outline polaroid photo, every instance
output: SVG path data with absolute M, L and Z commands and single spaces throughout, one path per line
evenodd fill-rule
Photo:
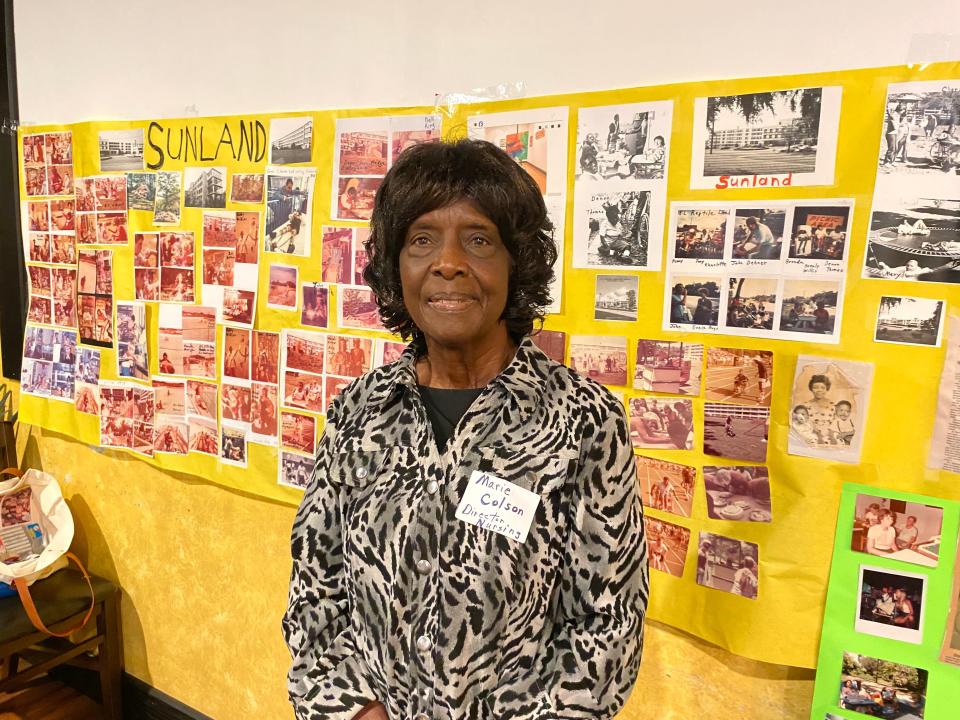
M 787 272 L 839 275 L 845 274 L 849 245 L 847 241 L 852 219 L 853 200 L 843 201 L 833 201 L 828 205 L 797 204 L 793 210 L 787 253 L 784 265 Z
M 571 335 L 569 368 L 604 385 L 624 387 L 627 383 L 627 337 L 607 336 Z
M 374 357 L 373 366 L 378 367 L 395 362 L 400 359 L 407 347 L 406 343 L 381 339 L 377 338 L 374 343 Z
M 874 337 L 875 342 L 934 347 L 940 347 L 942 339 L 945 301 L 910 297 L 882 295 L 880 299 Z
M 315 461 L 312 456 L 282 450 L 279 457 L 278 470 L 278 484 L 303 490 L 307 488 L 312 476 Z
M 644 524 L 648 543 L 649 563 L 649 568 L 678 577 L 683 577 L 690 537 L 690 529 L 645 515 Z
M 182 380 L 155 379 L 150 383 L 154 391 L 155 415 L 183 416 L 186 411 L 186 381 Z
M 156 193 L 156 174 L 144 172 L 127 172 L 126 176 L 127 186 L 126 190 L 128 211 L 132 210 L 155 211 Z
M 313 456 L 316 452 L 316 419 L 312 416 L 284 411 L 281 414 L 281 447 L 285 450 L 293 450 Z
M 699 538 L 696 580 L 697 584 L 755 600 L 759 593 L 759 553 L 757 544 L 720 535 L 700 531 Z
M 100 170 L 104 172 L 123 170 L 144 170 L 143 154 L 144 150 L 144 133 L 143 128 L 127 130 L 114 130 L 100 131 L 98 136 L 99 142 Z
M 738 275 L 727 277 L 726 311 L 723 315 L 721 329 L 724 334 L 758 337 L 776 337 L 776 329 L 775 316 L 778 309 L 778 299 L 780 280 L 775 278 Z
M 594 314 L 594 320 L 611 320 L 635 322 L 638 318 L 638 302 L 639 280 L 638 276 L 622 275 L 596 275 Z
M 893 717 L 923 719 L 925 710 L 928 672 L 924 669 L 845 651 L 843 657 L 838 703 L 840 708 L 872 716 L 891 716 L 884 709 L 894 709 Z
M 271 264 L 269 268 L 269 281 L 267 301 L 267 307 L 284 310 L 296 310 L 298 306 L 297 290 L 298 280 L 298 268 L 294 266 Z
M 829 359 L 800 354 L 797 361 L 792 393 L 788 450 L 790 454 L 849 463 L 858 463 L 865 431 L 866 418 L 873 373 L 873 364 Z
M 312 217 L 312 198 L 316 176 L 316 168 L 283 167 L 267 166 L 265 178 L 267 201 L 263 233 L 263 251 L 306 257 L 310 255 Z
M 188 208 L 226 208 L 226 167 L 185 167 L 183 181 L 183 207 Z
M 219 434 L 216 420 L 199 416 L 189 416 L 187 419 L 189 443 L 189 452 L 196 452 L 216 457 L 219 453 Z
M 839 343 L 844 285 L 842 279 L 832 280 L 813 280 L 802 278 L 784 278 L 783 283 L 778 323 L 780 332 L 775 337 L 810 342 Z
M 187 415 L 205 418 L 216 421 L 217 417 L 218 397 L 218 384 L 196 380 L 187 380 L 185 394 L 185 410 Z
M 282 165 L 302 163 L 309 163 L 311 159 L 313 132 L 313 119 L 309 117 L 288 117 L 270 119 L 269 139 L 270 147 L 270 165 Z
M 746 94 L 697 98 L 694 105 L 691 189 L 719 189 L 745 187 L 763 187 L 770 188 L 833 184 L 837 149 L 837 140 L 842 90 L 841 86 L 786 89 Z
M 278 385 L 254 382 L 251 386 L 251 404 L 250 415 L 251 431 L 248 441 L 262 445 L 277 446 L 279 401 L 278 396 Z
M 310 331 L 284 329 L 281 336 L 282 360 L 281 366 L 283 370 L 299 370 L 319 375 L 325 373 L 324 360 L 327 343 L 327 334 Z
M 325 283 L 338 284 L 350 284 L 352 275 L 352 249 L 355 228 L 324 226 L 322 232 L 321 269 L 321 281 Z
M 154 453 L 160 453 L 186 455 L 189 451 L 189 425 L 186 419 L 181 415 L 161 415 L 157 414 L 155 422 L 155 437 L 153 443 Z
M 768 469 L 764 466 L 704 466 L 703 473 L 707 504 L 707 515 L 712 519 L 755 522 L 772 522 L 771 494 Z
M 372 330 L 385 332 L 386 330 L 382 324 L 376 296 L 371 288 L 364 286 L 340 286 L 338 293 L 338 327 L 345 329 L 351 329 Z
M 721 269 L 726 267 L 726 253 L 728 229 L 732 226 L 733 219 L 731 209 L 727 206 L 707 206 L 701 203 L 694 207 L 674 204 L 672 208 L 669 235 L 668 251 L 670 267 L 682 268 L 686 270 L 694 270 L 703 267 Z
M 247 433 L 245 429 L 234 427 L 225 424 L 221 426 L 220 445 L 220 462 L 224 464 L 246 468 L 248 461 L 247 454 L 248 450 L 247 441 Z
M 251 379 L 256 382 L 277 384 L 279 380 L 279 333 L 255 330 L 252 334 L 251 369 Z
M 282 393 L 284 406 L 319 413 L 325 413 L 324 394 L 324 375 L 285 369 L 283 375 Z
M 153 224 L 158 226 L 167 225 L 180 225 L 181 211 L 181 201 L 182 179 L 181 171 L 157 171 L 156 176 L 156 185 L 154 209 Z
M 532 342 L 552 360 L 561 365 L 565 363 L 567 336 L 566 332 L 540 329 L 530 336 Z
M 27 316 L 27 321 L 43 324 L 52 324 L 52 303 L 51 298 L 35 296 L 31 296 Z
M 638 340 L 634 380 L 634 389 L 669 394 L 699 396 L 701 388 L 701 372 L 703 360 L 703 345 L 678 341 Z
M 300 324 L 306 326 L 327 329 L 329 325 L 329 288 L 319 283 L 304 282 L 301 286 L 302 298 Z
M 717 332 L 719 328 L 722 276 L 694 275 L 683 273 L 669 273 L 665 285 L 666 298 L 664 305 L 663 329 L 669 331 L 694 332 Z
M 772 351 L 746 349 L 711 347 L 707 350 L 705 397 L 706 401 L 747 405 L 770 406 L 772 391 L 773 367 L 773 355 Z
M 340 376 L 351 380 L 360 376 L 371 369 L 373 361 L 373 340 L 369 338 L 331 334 L 325 337 L 325 354 L 324 367 L 327 374 Z M 300 369 L 317 372 L 315 368 L 305 366 Z
M 786 219 L 788 209 L 784 207 L 765 207 L 743 208 L 737 207 L 735 213 L 728 267 L 738 268 L 738 272 L 760 271 L 765 272 L 779 272 L 783 248 Z
M 747 406 L 706 402 L 704 406 L 703 453 L 708 455 L 762 463 L 766 462 L 770 409 L 765 407 Z
M 575 214 L 573 267 L 606 269 L 659 270 L 661 265 L 659 238 L 662 232 L 664 205 L 660 194 L 654 199 L 654 190 L 635 187 L 632 181 L 611 189 L 602 189 L 589 185 L 577 188 L 575 199 L 578 209 Z M 655 215 L 657 222 L 651 222 Z
M 859 569 L 859 600 L 855 628 L 858 632 L 920 645 L 923 637 L 923 604 L 927 596 L 927 576 L 918 574 L 861 565 Z
M 685 399 L 643 397 L 629 399 L 630 435 L 634 448 L 641 449 L 657 448 L 665 449 L 689 450 L 693 449 L 694 427 L 692 401 Z
M 233 327 L 223 327 L 223 359 L 222 376 L 238 379 L 249 380 L 251 375 L 251 333 L 249 329 Z
M 880 496 L 857 494 L 851 544 L 851 550 L 929 567 L 936 567 L 939 559 L 944 508 Z
M 635 459 L 638 478 L 640 485 L 644 507 L 660 510 L 684 517 L 690 517 L 695 489 L 696 467 L 661 460 L 637 454 Z
M 263 174 L 246 173 L 233 173 L 230 177 L 230 188 L 231 186 L 230 199 L 230 203 L 241 203 L 262 204 L 264 200 L 264 178 Z
M 220 413 L 221 421 L 231 423 L 236 427 L 242 425 L 246 430 L 250 429 L 251 422 L 252 388 L 250 382 L 225 379 L 220 382 Z

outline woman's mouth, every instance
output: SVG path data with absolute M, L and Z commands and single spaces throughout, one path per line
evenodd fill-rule
M 437 293 L 428 297 L 428 305 L 433 309 L 437 311 L 450 313 L 463 311 L 474 303 L 475 299 L 468 295 L 457 293 Z

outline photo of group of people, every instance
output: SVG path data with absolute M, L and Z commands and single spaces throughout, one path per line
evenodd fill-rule
M 24 245 L 24 257 L 27 263 L 48 263 L 58 265 L 76 266 L 76 220 L 74 199 L 65 199 L 51 200 L 35 200 L 27 201 L 22 204 L 21 216 L 23 225 L 22 234 Z
M 74 401 L 78 356 L 77 331 L 46 328 L 29 325 L 25 328 L 23 358 L 23 370 L 21 376 L 21 392 L 70 402 Z
M 772 518 L 770 482 L 768 469 L 764 466 L 733 466 L 729 467 L 705 466 L 703 472 L 707 503 L 707 513 L 710 518 L 716 519 L 755 522 L 770 522 Z
M 757 544 L 711 533 L 701 532 L 699 536 L 696 580 L 698 584 L 755 600 L 759 593 L 759 550 Z
M 154 439 L 155 405 L 153 389 L 130 383 L 117 381 L 100 383 L 100 445 L 104 447 L 125 448 L 142 455 L 152 456 L 154 451 Z
M 372 339 L 351 336 L 327 334 L 303 330 L 284 330 L 281 341 L 283 350 L 281 374 L 283 378 L 282 403 L 284 407 L 323 413 L 330 402 L 343 388 L 355 379 L 372 368 L 374 359 L 374 343 Z
M 314 459 L 312 455 L 306 455 L 281 449 L 279 454 L 278 469 L 278 484 L 298 489 L 305 490 L 312 476 L 314 465 Z
M 79 338 L 81 343 L 102 347 L 112 348 L 114 339 L 113 306 L 113 279 L 112 275 L 113 257 L 111 250 L 96 250 L 84 248 L 78 250 L 78 269 L 77 294 Z
M 859 462 L 864 433 L 868 398 L 872 380 L 873 364 L 825 359 L 801 354 L 798 358 L 792 394 L 788 452 L 792 454 L 851 463 Z
M 644 523 L 648 543 L 649 561 L 649 568 L 678 577 L 683 576 L 690 537 L 690 530 L 681 526 L 653 518 L 645 514 Z
M 699 395 L 701 387 L 701 376 L 703 360 L 703 345 L 696 343 L 650 340 L 638 340 L 634 380 L 634 389 L 655 392 L 683 395 Z
M 665 330 L 717 331 L 720 311 L 720 284 L 723 278 L 689 274 L 668 276 L 669 295 L 666 307 Z
M 202 284 L 201 303 L 217 308 L 217 321 L 251 327 L 254 319 L 258 281 L 258 266 L 259 254 L 257 240 L 260 222 L 260 213 L 253 211 L 217 211 L 203 213 L 202 252 Z
M 76 221 L 76 240 L 78 245 L 90 244 L 107 245 L 128 245 L 127 216 L 127 180 L 124 174 L 77 178 L 75 195 Z
M 710 347 L 707 351 L 705 398 L 710 401 L 746 405 L 753 405 L 769 407 L 772 395 L 773 363 L 773 353 L 769 351 L 748 349 Z
M 652 448 L 689 450 L 693 448 L 694 425 L 692 400 L 648 397 L 635 397 L 629 399 L 630 433 L 634 448 Z
M 860 597 L 855 629 L 859 632 L 916 644 L 920 644 L 922 640 L 924 601 L 926 594 L 926 576 L 918 574 L 865 566 L 860 566 Z
M 856 502 L 851 547 L 854 551 L 903 561 L 935 568 L 938 562 L 944 508 L 880 496 L 858 494 Z
M 652 213 L 651 200 L 652 194 L 650 190 L 611 190 L 606 192 L 593 191 L 583 197 L 583 213 L 578 218 L 574 240 L 575 267 L 653 269 L 652 257 L 656 255 L 656 267 L 659 266 L 659 246 L 654 250 L 650 243 Z M 663 209 L 661 205 L 655 213 L 662 223 Z
M 797 205 L 793 211 L 787 265 L 803 267 L 814 271 L 824 269 L 831 272 L 842 272 L 848 249 L 847 240 L 852 207 L 843 205 L 821 205 L 817 206 Z
M 134 233 L 134 287 L 136 300 L 188 303 L 195 302 L 195 246 L 194 233 L 188 231 L 154 233 Z
M 72 131 L 42 134 L 24 134 L 21 146 L 26 195 L 31 196 L 60 195 L 69 195 L 73 193 L 73 172 Z
M 851 652 L 844 652 L 843 657 L 838 702 L 840 708 L 876 717 L 902 718 L 903 720 L 922 719 L 925 711 L 928 670 Z
M 635 461 L 643 500 L 645 507 L 668 512 L 683 517 L 691 517 L 696 471 L 694 467 L 662 460 L 637 454 Z
M 264 200 L 264 175 L 252 173 L 233 173 L 230 179 L 230 202 L 235 203 L 242 203 L 261 204 Z
M 572 335 L 570 339 L 570 353 L 569 368 L 604 385 L 623 386 L 627 385 L 627 341 L 625 337 L 605 336 Z
M 440 139 L 440 117 L 436 115 L 406 115 L 378 117 L 342 118 L 337 119 L 334 147 L 334 175 L 331 217 L 340 220 L 369 220 L 373 205 L 373 198 L 385 175 L 398 155 L 411 146 Z

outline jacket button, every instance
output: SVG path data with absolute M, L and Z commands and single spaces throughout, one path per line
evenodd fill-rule
M 422 575 L 426 575 L 429 574 L 432 568 L 431 564 L 427 559 L 422 559 L 417 561 L 416 566 L 417 571 Z
M 362 480 L 366 478 L 368 474 L 368 471 L 366 467 L 359 467 L 355 472 L 355 479 Z
M 430 720 L 429 716 L 425 713 L 419 713 L 415 718 L 415 720 Z
M 416 643 L 417 648 L 422 652 L 427 652 L 432 648 L 433 644 L 432 640 L 428 636 L 424 635 L 417 638 Z
M 428 482 L 426 488 L 427 492 L 432 495 L 437 493 L 439 489 L 439 485 L 434 479 Z

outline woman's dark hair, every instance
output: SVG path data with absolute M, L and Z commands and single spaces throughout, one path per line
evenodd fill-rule
M 813 385 L 818 383 L 823 384 L 828 392 L 831 387 L 831 382 L 829 378 L 824 374 L 813 374 L 808 383 L 808 388 L 812 393 Z
M 410 225 L 424 214 L 463 200 L 469 200 L 495 224 L 513 261 L 509 281 L 507 302 L 501 318 L 515 340 L 532 333 L 535 320 L 543 320 L 544 308 L 550 304 L 549 285 L 554 276 L 553 266 L 557 258 L 557 251 L 542 194 L 532 178 L 503 151 L 487 141 L 462 139 L 454 142 L 432 142 L 415 145 L 400 154 L 377 191 L 371 219 L 371 232 L 365 246 L 369 261 L 363 273 L 364 280 L 374 291 L 384 326 L 407 339 L 421 335 L 404 305 L 399 268 L 399 257 Z

